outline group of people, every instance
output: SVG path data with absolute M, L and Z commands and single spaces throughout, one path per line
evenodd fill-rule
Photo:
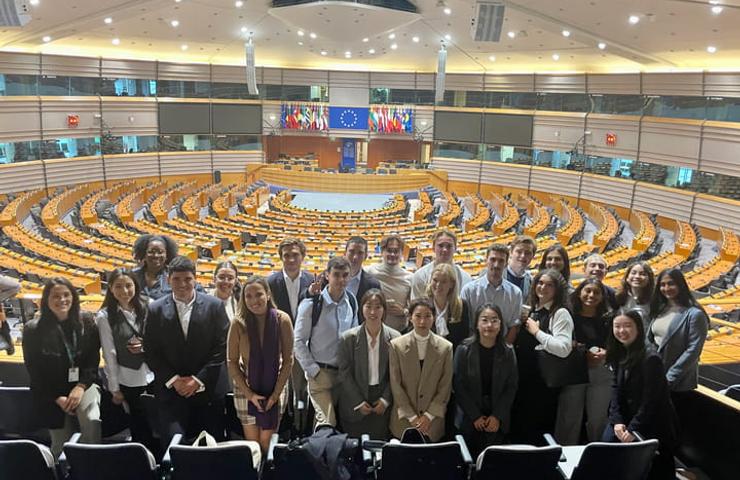
M 542 433 L 552 433 L 564 445 L 599 440 L 630 442 L 639 434 L 661 441 L 657 472 L 671 472 L 678 427 L 672 405 L 697 386 L 699 356 L 707 334 L 708 318 L 691 293 L 680 269 L 667 269 L 656 276 L 646 262 L 631 263 L 617 291 L 602 283 L 609 266 L 598 253 L 585 259 L 586 278 L 575 288 L 571 287 L 569 254 L 560 244 L 546 249 L 535 275 L 529 269 L 537 247 L 532 237 L 519 236 L 509 245 L 495 243 L 486 250 L 486 270 L 475 280 L 453 261 L 458 240 L 452 231 L 440 230 L 432 238 L 434 259 L 413 274 L 404 268 L 405 240 L 391 234 L 380 241 L 381 262 L 364 268 L 369 246 L 363 237 L 350 237 L 342 255 L 332 257 L 320 277 L 303 270 L 306 247 L 299 239 L 285 238 L 277 248 L 284 267 L 266 278 L 255 275 L 240 283 L 236 265 L 223 261 L 214 270 L 214 288 L 207 292 L 197 284 L 194 261 L 177 254 L 177 245 L 166 237 L 143 235 L 134 246 L 137 269 L 111 271 L 104 304 L 95 317 L 81 311 L 77 291 L 66 279 L 52 278 L 44 288 L 39 317 L 24 326 L 23 349 L 38 417 L 51 431 L 53 452 L 58 453 L 78 421 L 84 442 L 100 441 L 98 367 L 101 344 L 105 363 L 105 388 L 130 413 L 132 438 L 156 449 L 152 426 L 164 447 L 175 433 L 191 434 L 205 428 L 219 440 L 225 436 L 224 397 L 231 390 L 245 437 L 267 448 L 271 434 L 308 398 L 318 423 L 332 424 L 355 437 L 367 432 L 375 440 L 401 436 L 406 428 L 414 428 L 434 442 L 461 431 L 475 453 L 492 444 L 510 443 L 542 444 Z M 553 387 L 543 369 L 554 359 L 582 360 L 586 377 Z M 159 424 L 150 425 L 140 394 L 155 395 Z

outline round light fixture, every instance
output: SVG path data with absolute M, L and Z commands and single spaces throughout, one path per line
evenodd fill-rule
M 563 30 L 562 33 L 563 36 L 566 37 L 570 37 L 571 33 L 569 30 Z
M 172 20 L 170 23 L 172 27 L 176 27 L 175 28 L 179 26 L 179 21 L 177 20 Z
M 707 50 L 707 52 L 711 54 L 716 53 L 717 49 L 715 46 L 708 46 L 706 50 Z
M 598 47 L 600 50 L 604 50 L 606 47 L 606 43 L 602 42 L 600 42 L 599 44 L 598 42 Z
M 636 15 L 632 15 L 628 18 L 628 22 L 633 25 L 639 23 L 640 19 L 640 17 Z
M 118 38 L 113 38 L 112 40 L 112 44 L 118 46 L 116 45 L 120 45 L 120 39 Z
M 106 17 L 105 19 L 104 17 L 104 23 L 107 24 L 111 24 L 113 21 L 114 20 L 110 17 Z
M 555 61 L 558 61 L 560 57 L 559 54 L 556 53 L 552 55 L 552 59 Z

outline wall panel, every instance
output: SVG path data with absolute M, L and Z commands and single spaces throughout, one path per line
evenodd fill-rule
M 31 161 L 4 165 L 0 165 L 0 193 L 5 194 L 33 190 L 40 188 L 44 188 L 44 169 L 41 161 Z
M 475 74 L 451 74 L 447 73 L 445 80 L 445 90 L 476 91 L 483 91 L 484 81 L 483 75 Z
M 434 157 L 432 160 L 433 167 L 438 170 L 444 170 L 448 173 L 448 180 L 470 182 L 477 183 L 481 167 L 481 162 L 478 160 L 470 160 L 443 158 Z
M 672 95 L 703 96 L 703 80 L 701 71 L 694 73 L 642 73 L 642 93 L 648 95 Z
M 158 153 L 142 153 L 140 154 L 116 155 L 105 155 L 104 160 L 107 181 L 123 179 L 150 177 L 160 177 Z
M 436 74 L 430 73 L 416 73 L 415 75 L 416 87 L 414 88 L 421 90 L 434 90 L 435 88 Z
M 329 81 L 328 75 L 328 71 L 324 70 L 292 69 L 283 69 L 282 73 L 283 85 L 299 85 L 304 86 L 308 85 L 317 86 L 327 86 Z
M 636 182 L 629 180 L 622 180 L 609 177 L 588 174 L 584 174 L 581 186 L 581 197 L 587 199 L 605 203 L 609 205 L 630 208 L 633 191 L 634 186 Z
M 592 133 L 586 137 L 586 154 L 617 158 L 627 158 L 636 159 L 638 154 L 640 121 L 638 116 L 626 116 L 595 114 L 589 114 L 586 119 L 586 130 Z M 617 141 L 615 146 L 606 145 L 606 136 L 610 133 L 616 135 Z
M 569 196 L 576 196 L 578 191 L 579 177 L 580 173 L 564 170 L 558 170 L 542 167 L 532 167 L 531 180 L 529 186 L 531 190 L 541 191 Z
M 275 85 L 281 84 L 283 79 L 282 73 L 283 73 L 282 69 L 278 68 L 263 68 L 262 73 L 262 78 L 260 83 Z
M 532 74 L 510 74 L 506 75 L 488 74 L 484 78 L 484 91 L 503 92 L 533 92 L 535 87 L 535 76 Z
M 691 209 L 694 193 L 643 183 L 638 183 L 635 188 L 634 200 L 632 209 L 639 210 L 648 213 L 655 213 L 668 218 L 686 221 L 690 220 Z M 608 199 L 605 199 L 605 203 L 609 203 Z
M 210 82 L 210 65 L 206 64 L 191 64 L 164 62 L 159 62 L 158 67 L 158 80 L 181 81 L 189 81 Z
M 150 61 L 143 61 L 120 59 L 103 59 L 101 73 L 103 78 L 119 78 L 142 79 L 156 79 L 157 71 L 157 66 L 156 62 Z
M 481 174 L 481 183 L 485 184 L 517 188 L 526 190 L 528 188 L 530 173 L 530 167 L 522 165 L 510 164 L 494 162 L 483 162 Z
M 586 78 L 585 74 L 536 74 L 534 79 L 535 81 L 535 91 L 547 93 L 586 93 Z
M 209 151 L 203 152 L 160 152 L 160 161 L 161 175 L 163 176 L 205 173 L 212 174 L 211 155 Z
M 40 104 L 37 97 L 3 97 L 0 101 L 0 139 L 4 142 L 38 140 L 41 136 L 41 127 Z
M 640 95 L 640 73 L 633 74 L 587 74 L 587 87 L 588 93 L 609 94 L 625 94 Z
M 50 160 L 45 161 L 48 186 L 53 187 L 86 183 L 101 182 L 104 180 L 103 169 L 103 165 L 101 157 L 79 157 L 75 158 Z
M 413 113 L 414 117 L 414 127 L 417 133 L 422 137 L 424 141 L 433 141 L 434 123 L 434 111 L 433 107 L 422 107 L 416 106 Z
M 708 96 L 731 97 L 740 97 L 740 73 L 736 72 L 705 72 L 704 77 L 704 95 Z
M 659 164 L 697 168 L 699 154 L 701 130 L 701 121 L 680 119 L 667 120 L 654 117 L 643 117 L 639 151 L 639 160 Z
M 225 152 L 213 151 L 213 165 L 214 171 L 218 170 L 224 173 L 242 173 L 246 175 L 246 165 L 251 164 L 259 164 L 263 163 L 263 155 L 262 151 L 241 151 L 237 152 L 231 151 Z
M 382 88 L 405 89 L 416 89 L 416 75 L 412 72 L 397 73 L 389 72 L 369 72 L 370 82 L 370 88 Z
M 100 113 L 100 102 L 99 97 L 41 97 L 42 126 L 44 138 L 86 138 L 100 135 L 100 122 L 94 116 Z M 67 123 L 67 118 L 69 114 L 79 115 L 79 126 L 71 129 Z
M 691 221 L 703 227 L 717 229 L 721 226 L 732 230 L 736 232 L 740 232 L 740 202 L 729 200 L 720 199 L 702 194 L 697 194 L 694 205 L 693 214 Z
M 39 75 L 41 67 L 40 68 L 41 54 L 32 54 L 9 52 L 0 52 L 0 71 L 4 74 L 31 75 Z
M 222 83 L 237 83 L 246 84 L 246 70 L 245 66 L 227 65 L 212 65 L 212 81 Z M 262 67 L 256 68 L 257 83 L 265 83 L 261 81 L 262 77 Z
M 117 97 L 102 97 L 102 117 L 106 127 L 108 127 L 113 135 L 158 135 L 158 111 L 156 99 L 144 97 L 138 98 L 130 98 L 122 100 Z
M 329 71 L 328 73 L 329 77 L 330 93 L 331 95 L 331 87 L 356 87 L 369 88 L 370 80 L 370 76 L 369 72 Z
M 574 145 L 584 135 L 585 118 L 585 114 L 575 113 L 551 113 L 537 112 L 534 117 L 533 135 L 532 146 L 537 149 L 552 150 L 572 150 Z
M 87 57 L 57 56 L 58 55 L 41 55 L 41 74 L 48 76 L 63 76 L 86 77 L 96 77 L 100 76 L 100 65 L 101 61 L 99 58 Z
M 700 170 L 734 176 L 740 176 L 740 125 L 735 123 L 713 122 L 706 122 L 703 128 L 701 151 L 701 157 L 699 161 Z

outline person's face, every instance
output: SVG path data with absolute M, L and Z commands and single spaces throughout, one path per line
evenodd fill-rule
M 62 320 L 67 318 L 72 307 L 73 299 L 73 294 L 66 285 L 55 285 L 51 288 L 48 300 L 49 308 L 54 315 L 59 319 Z
M 362 264 L 366 258 L 367 254 L 367 250 L 365 246 L 361 243 L 357 242 L 358 243 L 352 242 L 347 245 L 345 255 L 349 261 L 353 271 L 358 271 L 362 266 Z
M 556 284 L 554 280 L 547 275 L 542 275 L 535 286 L 536 290 L 536 294 L 538 298 L 540 305 L 543 305 L 553 300 L 555 296 L 556 290 Z
M 517 244 L 512 250 L 510 256 L 510 262 L 514 264 L 514 266 L 525 269 L 528 268 L 531 261 L 534 256 L 534 250 L 530 245 L 526 244 Z
M 378 322 L 382 321 L 384 310 L 382 305 L 380 301 L 377 297 L 373 297 L 364 303 L 362 309 L 363 315 L 366 322 Z
M 148 267 L 159 271 L 165 267 L 167 252 L 164 243 L 159 240 L 154 240 L 149 242 L 146 252 L 145 261 Z
M 295 245 L 290 245 L 284 247 L 281 252 L 281 260 L 282 260 L 284 269 L 288 272 L 295 272 L 300 270 L 304 257 L 301 253 L 301 251 L 299 247 Z
M 678 296 L 679 292 L 679 288 L 675 281 L 668 275 L 663 275 L 660 280 L 658 286 L 662 295 L 668 300 L 675 300 Z
M 191 271 L 180 271 L 178 272 L 174 272 L 169 275 L 169 283 L 172 289 L 175 298 L 182 301 L 186 301 L 191 299 L 195 288 L 196 282 L 195 277 Z
M 549 269 L 553 269 L 559 272 L 562 272 L 565 265 L 564 259 L 560 252 L 556 250 L 548 252 L 545 258 L 545 267 Z
M 120 305 L 125 306 L 129 306 L 135 295 L 135 284 L 133 279 L 126 275 L 124 275 L 117 278 L 109 288 L 111 289 L 113 296 Z
M 265 289 L 260 283 L 253 283 L 244 288 L 244 299 L 246 307 L 252 314 L 261 316 L 267 314 L 269 300 L 270 298 Z
M 648 280 L 648 275 L 644 268 L 640 265 L 635 265 L 630 271 L 627 276 L 627 283 L 630 288 L 637 289 L 641 289 L 647 287 L 649 279 Z
M 579 297 L 581 301 L 584 306 L 589 307 L 595 308 L 599 306 L 603 300 L 603 294 L 602 290 L 595 285 L 590 284 L 585 286 L 581 289 Z
M 497 337 L 501 329 L 501 319 L 495 310 L 489 309 L 487 308 L 480 313 L 477 323 L 477 329 L 481 339 L 492 340 Z
M 328 288 L 334 292 L 340 292 L 346 289 L 347 284 L 349 279 L 350 270 L 346 268 L 332 268 L 328 273 L 327 280 L 328 278 Z
M 636 339 L 638 335 L 638 329 L 633 319 L 625 315 L 618 315 L 613 322 L 613 333 L 615 338 L 626 347 L 630 346 Z
M 455 242 L 453 238 L 447 235 L 441 235 L 436 240 L 434 244 L 434 253 L 436 261 L 442 263 L 451 263 L 456 250 Z
M 497 283 L 503 278 L 504 269 L 505 269 L 507 261 L 507 256 L 505 253 L 497 251 L 491 251 L 487 258 L 487 270 L 489 279 Z
M 433 321 L 433 314 L 432 310 L 425 306 L 422 305 L 415 308 L 411 315 L 411 322 L 414 327 L 415 332 L 425 337 L 430 331 Z
M 232 268 L 224 267 L 216 271 L 215 282 L 215 286 L 217 290 L 221 293 L 224 298 L 232 294 L 237 278 L 236 272 Z
M 585 269 L 587 276 L 594 277 L 602 281 L 606 275 L 607 267 L 605 263 L 599 260 L 593 260 L 586 264 L 586 269 Z
M 399 242 L 395 240 L 391 240 L 386 244 L 386 248 L 381 252 L 382 258 L 384 263 L 388 265 L 393 266 L 398 265 L 401 259 L 402 252 L 401 247 Z
M 447 298 L 452 287 L 453 283 L 449 277 L 445 274 L 441 272 L 434 272 L 431 279 L 431 289 L 432 293 L 435 297 L 442 298 Z

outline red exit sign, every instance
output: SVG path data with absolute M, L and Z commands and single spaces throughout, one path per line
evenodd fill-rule
M 617 135 L 613 133 L 607 133 L 606 136 L 606 145 L 609 146 L 616 146 L 617 142 Z

